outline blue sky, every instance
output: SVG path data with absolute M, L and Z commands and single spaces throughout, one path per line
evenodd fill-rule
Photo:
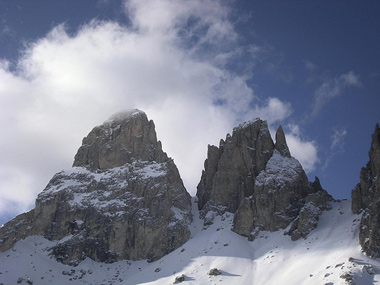
M 358 183 L 360 169 L 367 163 L 371 137 L 376 123 L 380 121 L 380 1 L 225 1 L 209 0 L 171 1 L 167 0 L 125 1 L 0 1 L 0 162 L 0 223 L 33 207 L 36 196 L 45 186 L 54 173 L 70 167 L 81 140 L 94 126 L 100 124 L 114 113 L 124 109 L 139 108 L 155 121 L 158 137 L 163 143 L 164 150 L 175 160 L 188 191 L 193 195 L 201 174 L 208 144 L 216 144 L 239 123 L 259 117 L 268 121 L 272 132 L 281 124 L 285 131 L 291 152 L 303 165 L 311 181 L 318 175 L 324 188 L 337 199 L 350 198 L 351 189 Z

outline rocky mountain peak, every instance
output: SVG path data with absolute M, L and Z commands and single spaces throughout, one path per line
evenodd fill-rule
M 327 202 L 333 199 L 321 187 L 318 179 L 313 183 L 309 182 L 301 165 L 295 158 L 291 157 L 286 141 L 285 135 L 281 126 L 276 131 L 276 143 L 274 144 L 266 122 L 259 119 L 241 124 L 233 130 L 232 136 L 227 135 L 225 140 L 219 147 L 209 146 L 204 170 L 197 188 L 198 206 L 206 225 L 212 223 L 213 217 L 226 211 L 235 213 L 232 231 L 252 239 L 262 230 L 273 231 L 287 227 L 290 223 L 294 222 L 291 229 L 288 233 L 294 239 L 306 236 L 310 230 L 315 227 L 317 223 L 308 223 L 309 219 L 317 220 L 321 210 Z M 296 219 L 302 212 L 304 205 L 308 209 L 320 209 L 313 211 L 305 210 L 302 220 Z M 314 198 L 311 198 L 307 206 L 305 201 L 308 196 L 317 193 Z
M 259 119 L 242 124 L 233 129 L 232 136 L 227 133 L 225 141 L 221 140 L 219 147 L 215 146 L 208 146 L 207 158 L 204 164 L 205 169 L 202 174 L 201 180 L 197 187 L 198 207 L 202 210 L 206 203 L 218 205 L 225 208 L 231 212 L 235 212 L 243 198 L 252 194 L 254 179 L 265 167 L 274 150 L 274 145 L 269 132 L 268 127 L 266 122 Z
M 192 220 L 191 209 L 191 198 L 184 187 L 177 168 L 174 163 L 161 149 L 161 143 L 157 141 L 155 129 L 153 121 L 148 121 L 146 114 L 138 109 L 117 114 L 101 125 L 94 128 L 85 138 L 75 157 L 73 168 L 56 173 L 46 187 L 37 197 L 35 209 L 18 216 L 0 228 L 0 252 L 9 249 L 19 240 L 28 236 L 39 235 L 57 243 L 49 250 L 58 261 L 74 265 L 88 257 L 101 262 L 112 262 L 123 259 L 135 260 L 144 259 L 151 261 L 159 258 L 179 247 L 189 239 L 190 231 L 188 227 Z
M 360 226 L 359 241 L 364 252 L 370 256 L 376 257 L 380 257 L 380 238 L 378 234 L 380 230 L 380 222 L 378 218 L 380 215 L 380 131 L 379 126 L 377 123 L 373 134 L 369 154 L 369 161 L 365 167 L 361 169 L 360 176 L 360 181 L 352 191 L 351 198 L 352 196 L 352 212 L 358 214 L 364 211 L 361 221 Z
M 380 129 L 378 124 L 376 124 L 374 132 L 372 136 L 371 144 L 369 152 L 369 160 L 366 166 L 361 169 L 360 176 L 360 181 L 359 183 L 352 192 L 352 209 L 353 213 L 358 213 L 363 210 L 369 207 L 371 203 L 373 203 L 376 198 L 380 197 L 380 188 L 376 188 L 377 183 L 377 179 L 380 175 Z
M 279 151 L 282 156 L 287 157 L 291 157 L 291 156 L 286 140 L 285 135 L 281 126 L 281 124 L 276 131 L 275 140 L 276 138 L 275 149 L 277 149 Z
M 156 139 L 155 125 L 152 120 L 148 121 L 146 114 L 142 111 L 136 109 L 118 113 L 114 115 L 108 120 L 101 125 L 94 128 L 82 141 L 82 145 L 75 156 L 73 167 L 84 167 L 89 170 L 94 171 L 98 169 L 103 170 L 114 168 L 136 160 L 164 162 L 168 159 L 167 155 L 162 150 L 161 142 Z
M 373 176 L 377 176 L 380 172 L 380 129 L 379 124 L 376 124 L 374 132 L 372 136 L 371 147 L 370 146 L 369 157 L 370 159 L 369 163 L 369 167 L 368 167 L 371 172 Z

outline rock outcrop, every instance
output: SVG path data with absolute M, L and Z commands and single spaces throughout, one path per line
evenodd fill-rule
M 127 163 L 130 164 L 137 160 L 144 161 L 154 161 L 158 163 L 166 162 L 168 159 L 167 155 L 162 150 L 161 142 L 157 141 L 154 122 L 148 120 L 144 112 L 136 110 L 135 111 L 118 113 L 114 115 L 107 121 L 103 125 L 95 127 L 83 140 L 82 145 L 75 156 L 73 167 L 84 167 L 89 170 L 93 171 L 109 169 L 121 166 Z
M 274 150 L 274 144 L 271 138 L 266 122 L 258 119 L 256 121 L 243 124 L 234 129 L 231 137 L 228 133 L 225 140 L 220 141 L 219 148 L 215 146 L 208 146 L 208 153 L 207 158 L 204 164 L 204 170 L 202 174 L 201 180 L 197 188 L 197 193 L 199 209 L 208 208 L 214 205 L 221 207 L 230 212 L 236 212 L 242 200 L 246 197 L 252 195 L 255 178 L 265 167 Z
M 18 216 L 0 228 L 0 250 L 4 251 L 10 248 L 20 239 L 33 235 L 41 235 L 50 240 L 56 240 L 57 244 L 49 250 L 61 262 L 75 265 L 86 257 L 103 262 L 112 262 L 123 259 L 137 260 L 142 259 L 155 260 L 179 247 L 189 239 L 190 233 L 188 226 L 192 219 L 191 212 L 191 199 L 184 186 L 174 162 L 162 151 L 161 143 L 157 140 L 153 121 L 149 121 L 144 112 L 137 110 L 118 114 L 102 125 L 95 127 L 84 140 L 75 157 L 73 168 L 57 173 L 36 199 L 36 207 L 29 212 Z
M 298 219 L 292 226 L 292 231 L 288 233 L 295 239 L 306 236 L 312 228 L 305 225 L 310 222 L 303 213 L 308 211 L 312 206 L 323 208 L 332 198 L 321 187 L 317 178 L 314 183 L 310 183 L 300 163 L 294 158 L 290 154 L 281 125 L 276 132 L 276 144 L 271 138 L 266 121 L 257 120 L 240 125 L 233 130 L 232 137 L 228 134 L 225 141 L 221 140 L 219 147 L 213 146 L 208 146 L 208 153 L 201 179 L 197 189 L 198 205 L 201 215 L 205 221 L 205 225 L 212 222 L 212 217 L 216 214 L 221 214 L 226 211 L 234 213 L 233 231 L 250 239 L 254 239 L 257 233 L 261 230 L 273 231 L 286 228 L 289 224 Z M 321 196 L 321 204 L 314 205 L 312 195 Z M 306 202 L 309 196 L 312 201 Z
M 319 217 L 324 210 L 330 210 L 332 205 L 328 203 L 333 200 L 332 198 L 320 185 L 319 179 L 316 177 L 314 182 L 311 185 L 312 189 L 312 193 L 308 195 L 305 199 L 305 203 L 302 208 L 297 218 L 292 222 L 289 230 L 284 234 L 290 235 L 292 240 L 297 240 L 302 237 L 302 238 L 306 238 L 309 233 L 315 228 L 317 227 Z
M 352 211 L 356 214 L 363 212 L 363 214 L 360 225 L 359 241 L 364 252 L 371 257 L 380 257 L 380 129 L 377 123 L 374 133 L 373 132 L 371 145 L 369 153 L 369 161 L 364 169 L 362 167 L 360 174 L 360 182 L 352 191 Z

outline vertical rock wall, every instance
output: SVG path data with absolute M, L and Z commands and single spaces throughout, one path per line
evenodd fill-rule
M 234 129 L 232 136 L 227 135 L 225 141 L 221 140 L 219 147 L 213 146 L 208 146 L 208 155 L 205 164 L 205 169 L 202 174 L 201 180 L 197 188 L 197 195 L 199 202 L 199 209 L 202 210 L 208 202 L 209 207 L 213 204 L 225 207 L 227 211 L 236 212 L 242 200 L 253 193 L 253 186 L 257 175 L 264 169 L 267 162 L 273 154 L 274 146 L 266 122 L 259 119 L 249 123 L 243 124 Z
M 380 257 L 380 129 L 377 123 L 374 133 L 373 132 L 371 145 L 369 153 L 369 161 L 365 167 L 360 171 L 360 181 L 352 191 L 352 212 L 358 214 L 363 212 L 360 226 L 359 241 L 364 252 L 370 256 L 375 257 Z

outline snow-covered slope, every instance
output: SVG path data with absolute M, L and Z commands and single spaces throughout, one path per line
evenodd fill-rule
M 252 242 L 230 230 L 233 216 L 230 212 L 216 217 L 213 224 L 207 228 L 203 228 L 203 221 L 198 219 L 197 204 L 193 203 L 194 220 L 192 226 L 192 236 L 190 240 L 175 251 L 154 262 L 138 261 L 122 261 L 111 264 L 100 263 L 87 259 L 76 267 L 72 267 L 57 262 L 46 249 L 51 247 L 59 241 L 52 242 L 37 236 L 29 237 L 17 243 L 14 248 L 0 254 L 0 284 L 29 284 L 88 284 L 173 284 L 177 276 L 185 275 L 185 280 L 182 284 L 324 284 L 349 284 L 350 279 L 356 284 L 373 284 L 380 281 L 380 260 L 369 258 L 362 254 L 358 241 L 360 215 L 351 214 L 351 201 L 332 202 L 332 210 L 323 212 L 316 229 L 310 233 L 306 239 L 291 241 L 290 237 L 283 234 L 284 230 L 273 232 L 263 232 Z M 218 268 L 222 274 L 217 276 L 209 276 L 208 271 L 212 268 Z

